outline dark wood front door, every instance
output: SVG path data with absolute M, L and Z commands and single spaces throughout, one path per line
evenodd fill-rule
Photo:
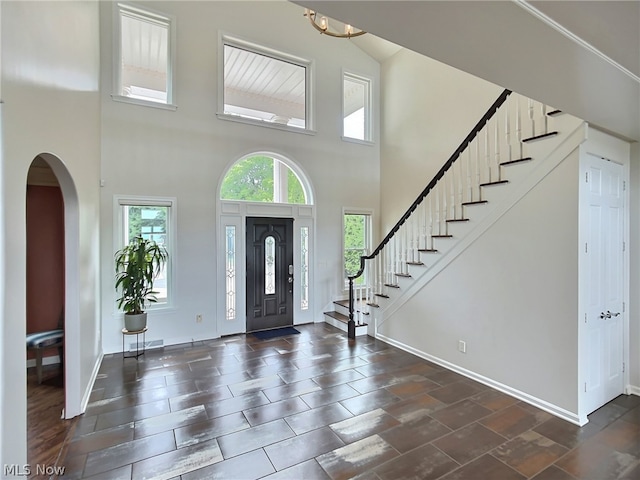
M 293 219 L 285 218 L 269 218 L 247 217 L 246 261 L 247 323 L 247 332 L 270 329 L 293 325 Z

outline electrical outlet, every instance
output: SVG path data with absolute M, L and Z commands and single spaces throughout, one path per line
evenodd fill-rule
M 201 323 L 203 319 L 203 318 L 202 314 L 197 314 L 196 317 L 196 323 Z
M 466 353 L 466 343 L 465 341 L 459 340 L 458 343 L 458 350 L 462 353 Z

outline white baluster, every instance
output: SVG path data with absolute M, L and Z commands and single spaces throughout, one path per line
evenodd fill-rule
M 450 191 L 450 211 L 451 217 L 449 218 L 456 219 L 455 196 L 455 164 L 453 164 L 450 169 L 450 175 L 451 180 Z
M 544 127 L 543 134 L 547 134 L 548 132 L 548 118 L 546 114 L 546 108 L 547 108 L 546 104 L 542 103 L 541 104 L 541 113 Z
M 505 138 L 507 146 L 508 154 L 507 162 L 512 160 L 512 148 L 511 144 L 510 125 L 509 110 L 510 110 L 509 106 L 510 102 L 507 102 L 507 106 L 505 116 Z
M 455 162 L 459 164 L 458 187 L 458 196 L 459 214 L 460 218 L 464 218 L 462 204 L 464 201 L 464 179 L 463 181 L 464 173 L 464 162 L 462 158 L 460 158 Z
M 470 143 L 468 147 L 467 166 L 467 200 L 472 203 L 473 197 L 472 174 L 472 146 Z
M 528 99 L 528 107 L 529 117 L 531 124 L 531 137 L 535 136 L 535 127 L 534 108 L 533 99 Z
M 489 184 L 492 180 L 490 160 L 490 153 L 489 134 L 489 130 L 488 123 L 487 123 L 484 128 L 485 136 L 484 134 L 485 140 L 485 161 L 488 174 L 488 182 Z
M 476 187 L 478 190 L 478 200 L 481 200 L 481 190 L 479 185 L 482 183 L 481 180 L 480 156 L 480 142 L 479 135 L 477 135 L 475 140 L 476 144 L 476 156 L 475 160 L 476 182 Z
M 500 116 L 496 115 L 495 120 L 495 150 L 494 155 L 495 153 L 495 162 L 497 174 L 497 181 L 501 180 L 500 154 L 500 141 L 499 128 L 500 130 L 499 123 L 499 117 Z
M 519 159 L 524 158 L 523 152 L 522 133 L 521 113 L 520 106 L 520 98 L 517 98 L 516 107 L 516 137 L 518 142 L 519 148 Z

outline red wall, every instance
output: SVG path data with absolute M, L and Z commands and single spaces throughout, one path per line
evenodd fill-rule
M 26 332 L 29 333 L 58 328 L 58 322 L 64 306 L 64 285 L 65 281 L 64 264 L 64 205 L 60 187 L 27 185 L 26 206 L 27 242 L 27 256 L 26 261 L 27 275 L 26 296 L 27 328 Z

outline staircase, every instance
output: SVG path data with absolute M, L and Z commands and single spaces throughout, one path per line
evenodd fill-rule
M 505 90 L 495 102 L 381 243 L 370 255 L 361 257 L 361 270 L 349 279 L 349 298 L 335 301 L 333 311 L 325 312 L 325 321 L 347 332 L 350 338 L 366 333 L 374 336 L 379 325 L 408 299 L 421 289 L 553 169 L 585 138 L 584 122 L 551 107 Z M 364 275 L 364 280 L 354 281 Z

